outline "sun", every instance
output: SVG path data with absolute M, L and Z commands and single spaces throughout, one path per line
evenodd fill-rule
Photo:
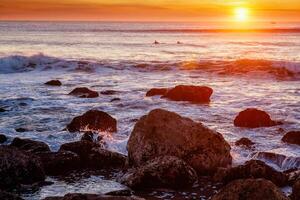
M 247 21 L 249 18 L 249 9 L 244 7 L 238 7 L 237 9 L 236 7 L 234 11 L 235 15 L 235 20 L 241 22 Z

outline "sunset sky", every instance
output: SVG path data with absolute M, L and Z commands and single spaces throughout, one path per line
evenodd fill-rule
M 72 20 L 127 21 L 222 21 L 226 21 L 234 20 L 235 10 L 239 8 L 246 8 L 249 12 L 248 20 L 257 21 L 300 21 L 300 0 L 141 0 L 80 0 L 0 0 L 0 20 Z

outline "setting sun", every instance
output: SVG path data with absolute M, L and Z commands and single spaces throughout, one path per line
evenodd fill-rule
M 241 21 L 239 22 L 247 21 L 249 17 L 249 10 L 248 8 L 240 7 L 239 8 L 235 8 L 235 17 L 236 21 Z

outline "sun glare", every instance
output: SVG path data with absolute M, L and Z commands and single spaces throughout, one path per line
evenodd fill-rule
M 239 8 L 235 8 L 235 17 L 236 21 L 243 22 L 248 20 L 249 16 L 249 10 L 248 8 L 240 7 Z

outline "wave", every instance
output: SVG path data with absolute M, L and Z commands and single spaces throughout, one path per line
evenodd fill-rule
M 279 78 L 299 78 L 300 74 L 300 62 L 284 61 L 273 61 L 261 59 L 248 59 L 226 60 L 211 60 L 189 61 L 154 61 L 150 62 L 138 61 L 113 61 L 107 60 L 95 61 L 75 60 L 71 60 L 52 57 L 41 54 L 30 56 L 26 56 L 14 55 L 0 58 L 0 74 L 15 73 L 27 72 L 37 70 L 45 71 L 46 70 L 62 70 L 75 71 L 94 72 L 102 68 L 111 68 L 117 70 L 137 70 L 145 72 L 150 71 L 188 70 L 202 71 L 214 73 L 221 75 L 228 75 L 255 74 L 270 75 Z

